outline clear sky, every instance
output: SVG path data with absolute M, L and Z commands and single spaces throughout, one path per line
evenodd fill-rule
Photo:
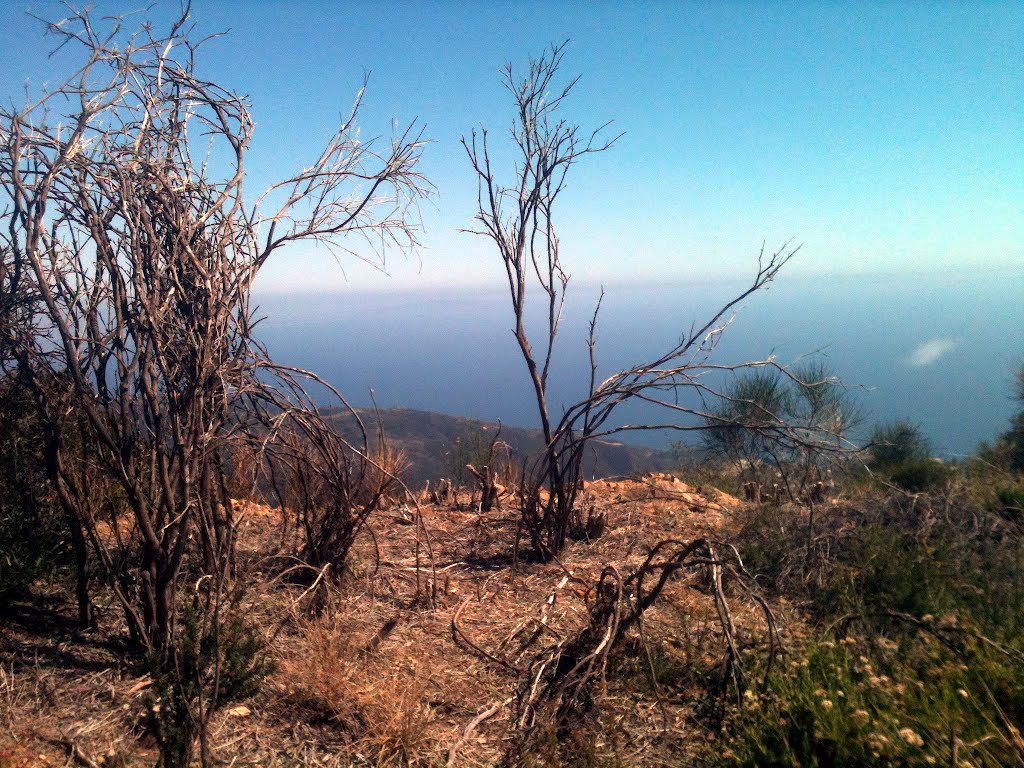
M 577 280 L 615 282 L 725 278 L 748 273 L 762 240 L 770 246 L 792 237 L 804 245 L 791 274 L 830 274 L 993 271 L 1020 278 L 1024 264 L 1024 2 L 830 2 L 636 3 L 282 2 L 194 0 L 193 14 L 202 32 L 231 31 L 203 49 L 202 73 L 250 97 L 258 131 L 249 158 L 249 197 L 311 160 L 349 106 L 366 70 L 372 73 L 361 123 L 364 135 L 391 134 L 392 126 L 419 119 L 432 141 L 422 167 L 438 192 L 422 209 L 424 247 L 415 258 L 391 258 L 388 278 L 348 262 L 344 276 L 327 255 L 295 247 L 266 268 L 264 287 L 284 289 L 494 284 L 502 272 L 484 241 L 457 231 L 471 223 L 476 185 L 458 139 L 480 123 L 500 132 L 511 123 L 510 99 L 500 86 L 500 66 L 523 63 L 550 43 L 570 39 L 564 73 L 583 76 L 565 113 L 586 128 L 611 120 L 625 135 L 610 152 L 586 159 L 573 176 L 560 215 L 564 257 Z M 59 4 L 34 0 L 4 0 L 0 93 L 9 103 L 64 70 L 67 56 L 46 57 L 52 42 L 23 10 L 58 18 Z M 98 12 L 121 12 L 147 3 L 95 1 Z M 162 3 L 147 15 L 160 19 L 177 3 Z

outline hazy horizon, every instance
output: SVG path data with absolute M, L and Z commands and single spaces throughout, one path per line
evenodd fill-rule
M 475 275 L 472 281 L 460 281 L 460 276 L 451 274 L 449 282 L 396 281 L 387 270 L 373 269 L 379 278 L 372 282 L 347 281 L 344 269 L 340 274 L 341 282 L 324 287 L 278 284 L 258 276 L 252 295 L 256 305 L 263 298 L 310 296 L 329 297 L 434 295 L 441 297 L 449 293 L 459 295 L 467 291 L 491 293 L 504 299 L 508 296 L 500 260 L 486 259 L 493 275 Z M 787 267 L 780 275 L 776 283 L 825 279 L 832 281 L 906 279 L 917 277 L 940 279 L 1024 279 L 1024 259 L 1018 262 L 980 268 L 954 267 L 936 270 L 912 269 L 875 270 L 862 272 L 793 272 Z M 756 253 L 745 270 L 739 267 L 729 274 L 705 275 L 677 275 L 668 280 L 662 277 L 644 277 L 624 278 L 610 275 L 603 279 L 596 277 L 577 278 L 569 272 L 571 290 L 616 290 L 643 289 L 667 284 L 695 286 L 736 285 L 752 278 L 756 262 Z
M 1013 371 L 1024 361 L 1024 338 L 1007 328 L 1024 328 L 1024 281 L 1005 280 L 999 274 L 969 277 L 950 275 L 895 281 L 891 277 L 781 278 L 768 291 L 747 300 L 716 350 L 715 362 L 728 363 L 774 356 L 784 365 L 818 353 L 869 410 L 869 423 L 905 418 L 921 426 L 938 454 L 950 457 L 968 454 L 1006 428 L 1015 406 L 1009 395 Z M 370 387 L 381 407 L 407 407 L 504 422 L 516 426 L 538 425 L 525 368 L 513 339 L 507 298 L 498 285 L 489 291 L 432 293 L 424 291 L 358 292 L 312 295 L 258 294 L 259 313 L 268 317 L 255 331 L 277 361 L 311 369 L 336 386 L 356 405 L 371 405 Z M 659 284 L 606 291 L 597 333 L 599 369 L 604 375 L 669 347 L 678 335 L 740 286 L 727 282 Z M 553 403 L 569 403 L 584 391 L 587 366 L 584 336 L 597 288 L 577 285 L 571 294 L 557 348 L 551 386 Z M 679 437 L 626 437 L 629 441 L 664 445 Z M 641 411 L 623 410 L 636 420 L 650 416 Z
M 283 360 L 320 362 L 348 394 L 371 386 L 395 405 L 440 404 L 452 412 L 487 415 L 486 395 L 508 381 L 504 418 L 532 424 L 518 352 L 509 342 L 505 277 L 492 242 L 465 233 L 476 211 L 478 187 L 460 139 L 487 127 L 498 183 L 509 183 L 516 163 L 508 133 L 515 109 L 500 77 L 507 62 L 516 74 L 551 45 L 569 40 L 555 87 L 581 77 L 559 115 L 587 132 L 612 120 L 607 135 L 623 135 L 609 151 L 585 157 L 573 170 L 553 215 L 573 293 L 563 336 L 567 367 L 583 365 L 581 336 L 600 285 L 608 290 L 601 326 L 608 368 L 632 361 L 635 344 L 662 346 L 732 286 L 752 277 L 761 243 L 769 252 L 789 241 L 802 247 L 769 292 L 748 302 L 720 352 L 740 359 L 778 352 L 792 359 L 825 347 L 840 376 L 867 389 L 881 417 L 904 415 L 923 424 L 941 450 L 962 453 L 993 434 L 1010 409 L 1002 383 L 1023 354 L 1024 209 L 1024 4 L 1009 2 L 838 5 L 808 2 L 724 3 L 353 3 L 339 17 L 336 3 L 194 0 L 195 36 L 231 31 L 206 41 L 197 52 L 197 74 L 249 97 L 256 130 L 246 155 L 246 202 L 315 161 L 371 73 L 358 120 L 360 142 L 397 135 L 413 124 L 429 142 L 417 169 L 435 194 L 409 213 L 421 245 L 411 257 L 390 249 L 384 273 L 359 238 L 339 239 L 334 253 L 308 242 L 282 248 L 256 279 L 256 302 L 266 305 L 272 351 Z M 0 31 L 0 88 L 9 95 L 38 93 L 76 63 L 73 45 L 55 52 L 38 19 L 12 11 Z M 129 20 L 129 28 L 149 18 L 158 31 L 175 17 L 180 3 L 163 1 Z M 134 0 L 97 0 L 94 17 L 138 10 Z M 445 396 L 408 386 L 418 367 L 434 376 Z M 38 17 L 57 19 L 67 11 L 57 0 L 30 0 Z M 556 386 L 558 399 L 573 393 L 571 373 Z M 351 370 L 329 355 L 335 343 Z

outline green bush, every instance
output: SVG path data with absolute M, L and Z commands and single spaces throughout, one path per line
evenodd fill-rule
M 872 431 L 870 437 L 870 454 L 868 462 L 869 468 L 875 471 L 889 471 L 905 463 L 929 459 L 931 451 L 929 441 L 917 427 L 904 420 L 899 420 L 878 425 Z
M 985 463 L 995 468 L 1006 470 L 1012 473 L 1024 473 L 1024 411 L 1019 411 L 1011 417 L 1009 429 L 999 435 L 994 444 L 982 443 L 978 451 L 978 457 Z M 1012 398 L 1024 405 L 1024 365 L 1015 373 Z
M 491 467 L 492 471 L 507 474 L 511 461 L 507 446 L 498 440 L 499 433 L 489 433 L 486 425 L 481 424 L 465 429 L 453 439 L 450 449 L 444 453 L 444 466 L 452 482 L 458 487 L 473 487 L 478 480 L 467 467 L 471 466 L 479 471 L 492 462 L 497 465 Z
M 948 540 L 936 539 L 924 544 L 908 532 L 879 526 L 865 528 L 850 538 L 830 572 L 812 598 L 816 611 L 826 616 L 840 616 L 847 613 L 871 614 L 894 611 L 920 616 L 954 610 L 968 597 L 960 592 L 967 584 L 960 581 L 964 564 L 956 561 L 959 556 Z
M 1017 703 L 1007 692 L 1024 687 L 1024 668 L 971 641 L 954 650 L 937 637 L 939 626 L 934 632 L 917 630 L 898 641 L 880 635 L 871 643 L 852 639 L 809 641 L 768 676 L 764 692 L 748 691 L 742 705 L 734 709 L 723 736 L 709 760 L 712 765 L 790 768 L 794 766 L 918 766 L 951 765 L 954 740 L 960 765 L 1001 766 L 1018 764 L 1023 756 L 1016 730 L 1022 723 Z
M 735 540 L 746 563 L 763 585 L 777 593 L 798 597 L 820 621 L 829 622 L 844 615 L 900 611 L 916 616 L 956 613 L 971 620 L 982 632 L 1009 642 L 1024 641 L 1024 617 L 1018 609 L 1024 602 L 1024 544 L 1020 527 L 1008 522 L 1002 508 L 975 499 L 969 489 L 956 484 L 942 493 L 927 493 L 908 500 L 879 490 L 850 502 L 818 508 L 815 544 L 809 553 L 797 545 L 803 520 L 797 509 L 764 510 L 749 517 Z
M 932 457 L 932 445 L 919 428 L 905 421 L 897 421 L 878 425 L 871 430 L 867 467 L 880 478 L 914 494 L 919 494 L 926 490 L 942 488 L 952 475 L 950 469 Z
M 1024 472 L 1024 412 L 1019 412 L 1012 417 L 1010 429 L 1000 435 L 994 448 L 990 449 L 996 461 L 1013 472 Z
M 898 487 L 906 491 L 915 493 L 942 488 L 951 476 L 951 470 L 937 460 L 928 458 L 909 460 L 897 465 L 889 471 L 889 480 Z
M 147 660 L 154 680 L 153 693 L 149 699 L 149 729 L 157 741 L 161 755 L 158 765 L 162 768 L 183 768 L 191 763 L 195 740 L 198 736 L 205 747 L 203 729 L 208 726 L 210 714 L 232 703 L 246 699 L 258 692 L 265 677 L 273 671 L 273 663 L 266 654 L 263 641 L 246 622 L 238 606 L 239 594 L 232 596 L 232 604 L 222 609 L 226 615 L 201 604 L 199 597 L 181 611 L 180 630 L 170 655 L 155 653 Z M 209 755 L 203 753 L 203 765 L 209 764 Z
M 24 595 L 37 579 L 55 579 L 71 569 L 74 561 L 64 519 L 53 497 L 45 472 L 45 466 L 41 448 L 42 435 L 27 393 L 10 382 L 0 388 L 0 470 L 0 603 Z
M 1011 428 L 1001 436 L 1000 442 L 1006 453 L 1009 466 L 1013 471 L 1024 472 L 1024 410 L 1014 415 L 1011 420 Z M 1024 365 L 1016 373 L 1013 389 L 1013 396 L 1019 403 L 1024 404 Z
M 739 472 L 741 480 L 761 482 L 777 475 L 786 477 L 785 486 L 795 493 L 822 479 L 824 470 L 834 458 L 833 450 L 843 443 L 844 435 L 862 420 L 861 408 L 829 368 L 819 361 L 813 361 L 788 371 L 767 367 L 744 373 L 729 384 L 705 417 L 701 436 L 704 448 L 710 456 L 732 463 Z M 764 474 L 770 468 L 772 475 Z
M 805 606 L 811 625 L 856 633 L 857 641 L 835 642 L 830 635 L 796 644 L 786 665 L 769 674 L 764 694 L 752 695 L 727 719 L 727 738 L 710 762 L 718 766 L 950 765 L 952 740 L 956 738 L 961 765 L 983 766 L 1024 765 L 1024 633 L 1024 542 L 1020 525 L 1008 520 L 1024 494 L 1004 474 L 993 490 L 993 477 L 960 472 L 942 489 L 909 497 L 875 488 L 845 503 L 819 507 L 815 543 L 809 552 L 793 543 L 802 523 L 800 509 L 767 507 L 747 519 L 737 538 L 743 557 L 762 585 Z
M 867 463 L 868 468 L 879 477 L 906 491 L 917 493 L 942 488 L 951 477 L 951 469 L 931 457 L 931 447 L 929 441 L 917 427 L 902 420 L 875 426 L 870 437 L 870 451 Z
M 998 501 L 1000 513 L 1005 517 L 1019 523 L 1024 521 L 1024 488 L 1020 487 L 997 486 L 995 490 L 996 497 Z
M 68 574 L 73 564 L 73 555 L 65 534 L 63 522 L 54 506 L 46 499 L 30 504 L 19 503 L 19 499 L 4 498 L 0 503 L 0 605 L 8 601 L 26 596 L 33 583 L 41 579 L 49 581 L 59 580 Z
M 801 546 L 806 512 L 792 505 L 748 511 L 735 541 L 747 565 L 765 589 L 803 606 L 814 636 L 794 642 L 788 658 L 768 675 L 762 692 L 750 694 L 727 714 L 723 736 L 707 762 L 719 766 L 828 766 L 1024 765 L 1024 618 L 1020 609 L 1024 602 L 1024 487 L 1012 473 L 981 460 L 950 468 L 930 459 L 927 441 L 912 426 L 902 423 L 877 428 L 868 466 L 888 483 L 863 487 L 846 501 L 816 508 L 815 536 L 809 547 Z M 916 493 L 912 496 L 891 490 L 891 484 Z M 831 633 L 847 634 L 841 642 Z

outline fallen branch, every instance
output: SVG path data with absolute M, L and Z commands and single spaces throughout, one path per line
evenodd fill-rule
M 496 714 L 504 707 L 511 703 L 512 697 L 495 703 L 480 712 L 466 727 L 461 737 L 450 747 L 446 764 L 447 768 L 452 768 L 455 764 L 455 759 L 458 749 L 467 741 L 478 726 L 483 722 Z

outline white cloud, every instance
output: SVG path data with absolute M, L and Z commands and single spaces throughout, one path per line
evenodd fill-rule
M 956 340 L 948 338 L 935 338 L 921 344 L 914 349 L 907 361 L 909 365 L 916 367 L 925 367 L 933 364 L 941 358 L 954 350 L 959 345 Z

